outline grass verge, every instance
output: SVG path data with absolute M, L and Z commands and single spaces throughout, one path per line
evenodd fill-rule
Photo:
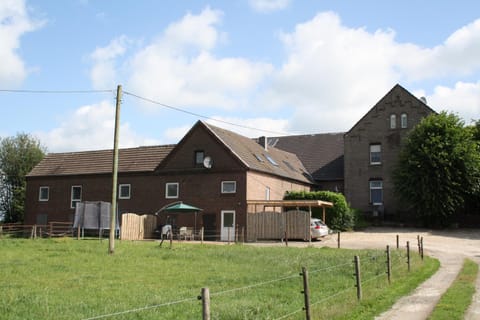
M 203 287 L 210 288 L 212 319 L 304 319 L 301 269 L 304 265 L 309 271 L 310 296 L 312 308 L 312 319 L 368 319 L 386 309 L 400 296 L 410 291 L 435 271 L 435 260 L 427 258 L 423 263 L 417 255 L 412 255 L 412 272 L 407 272 L 405 252 L 401 250 L 392 251 L 394 266 L 391 285 L 387 284 L 385 272 L 385 252 L 381 250 L 354 250 L 323 248 L 265 247 L 242 245 L 206 245 L 183 243 L 175 243 L 172 249 L 159 247 L 157 242 L 139 242 L 117 241 L 115 255 L 108 255 L 108 242 L 97 240 L 75 240 L 70 238 L 33 240 L 21 239 L 0 239 L 0 264 L 2 287 L 0 291 L 0 318 L 12 319 L 201 319 L 201 302 L 196 299 Z M 362 262 L 364 289 L 364 299 L 358 304 L 355 295 L 353 258 L 357 254 Z
M 439 302 L 428 319 L 431 320 L 441 320 L 446 319 L 450 320 L 463 319 L 464 315 L 472 300 L 472 297 L 475 292 L 475 283 L 478 273 L 478 264 L 469 259 L 465 259 L 462 269 L 453 283 L 449 288 L 442 296 Z

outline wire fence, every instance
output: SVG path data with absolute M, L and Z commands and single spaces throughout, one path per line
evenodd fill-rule
M 107 319 L 114 319 L 129 314 L 136 314 L 150 310 L 155 310 L 159 315 L 158 319 L 164 318 L 165 313 L 161 311 L 169 306 L 179 309 L 170 313 L 180 315 L 183 310 L 192 308 L 186 304 L 199 304 L 194 308 L 198 314 L 195 318 L 210 319 L 264 318 L 279 320 L 284 319 L 311 319 L 310 310 L 314 310 L 315 314 L 322 314 L 322 319 L 337 315 L 339 311 L 334 308 L 330 308 L 333 299 L 345 301 L 345 305 L 353 306 L 361 301 L 364 295 L 384 287 L 390 283 L 390 275 L 395 280 L 395 275 L 408 273 L 414 267 L 420 267 L 423 256 L 423 240 L 419 239 L 419 250 L 410 251 L 405 248 L 400 248 L 391 251 L 388 245 L 385 251 L 377 250 L 367 251 L 362 257 L 352 256 L 351 260 L 328 266 L 312 266 L 309 271 L 306 267 L 286 275 L 253 283 L 243 286 L 210 291 L 208 287 L 198 289 L 200 295 L 187 297 L 152 305 L 93 316 L 82 320 Z M 275 311 L 265 316 L 261 316 L 259 304 L 276 303 Z M 236 314 L 232 314 L 231 302 L 235 300 L 235 308 L 244 307 Z M 415 255 L 416 264 L 411 267 L 412 255 Z M 255 302 L 252 306 L 252 296 Z M 293 287 L 299 289 L 291 291 Z M 307 281 L 304 280 L 307 273 Z

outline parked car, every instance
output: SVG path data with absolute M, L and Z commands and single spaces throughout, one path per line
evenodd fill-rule
M 327 225 L 320 219 L 316 218 L 311 218 L 310 222 L 311 236 L 312 239 L 317 239 L 325 236 L 329 234 L 329 229 Z

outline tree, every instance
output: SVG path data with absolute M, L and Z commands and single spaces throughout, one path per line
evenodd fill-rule
M 443 113 L 431 115 L 423 119 L 409 134 L 400 152 L 399 161 L 394 173 L 395 188 L 401 199 L 410 205 L 410 209 L 428 225 L 437 225 L 444 226 L 450 223 L 455 213 L 462 209 L 466 198 L 478 192 L 480 180 L 480 157 L 478 145 L 473 137 L 472 130 L 467 128 L 457 115 Z
M 348 205 L 345 198 L 342 194 L 329 191 L 316 191 L 312 192 L 298 191 L 290 191 L 292 192 L 287 192 L 284 198 L 286 200 L 319 200 L 331 202 L 333 203 L 333 208 L 326 208 L 327 224 L 331 229 L 340 230 L 348 230 L 353 228 L 355 223 L 355 212 Z M 322 218 L 322 209 L 316 208 L 312 208 L 312 216 L 319 218 Z
M 0 179 L 0 211 L 4 211 L 4 222 L 22 222 L 24 215 L 24 209 L 26 186 L 25 176 L 42 160 L 45 154 L 45 149 L 36 138 L 24 133 L 20 133 L 15 136 L 0 139 L 0 171 L 2 174 L 2 179 Z

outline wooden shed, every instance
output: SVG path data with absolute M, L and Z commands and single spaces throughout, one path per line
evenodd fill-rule
M 333 207 L 333 203 L 325 201 L 315 200 L 251 200 L 247 202 L 247 241 L 255 241 L 263 239 L 279 240 L 287 238 L 290 239 L 297 239 L 310 240 L 310 223 L 312 207 L 323 207 L 323 220 L 325 223 L 325 209 L 329 207 Z

